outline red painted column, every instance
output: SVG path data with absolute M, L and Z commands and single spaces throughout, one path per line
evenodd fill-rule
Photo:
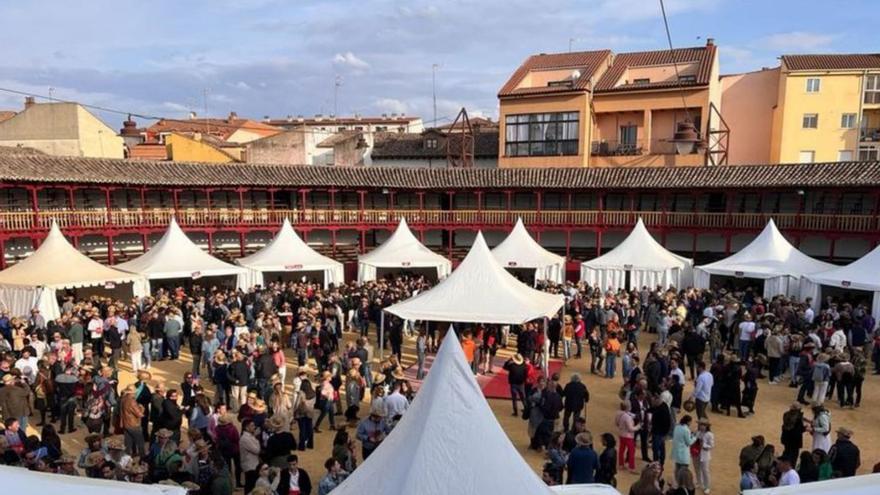
M 72 210 L 76 210 L 76 205 L 74 193 L 74 187 L 68 187 L 67 189 L 66 187 L 68 194 L 68 200 L 69 210 L 74 211 Z
M 112 219 L 112 208 L 111 191 L 113 188 L 108 187 L 104 189 L 105 197 L 106 219 L 107 225 L 109 226 L 113 224 Z
M 536 207 L 537 205 L 536 212 L 537 212 L 536 217 L 536 223 L 543 226 L 542 206 L 543 198 L 543 194 L 540 190 L 535 192 L 536 202 Z
M 337 240 L 337 231 L 335 228 L 330 230 L 331 238 L 331 256 L 334 257 L 336 256 Z
M 602 238 L 603 230 L 599 229 L 596 234 L 596 257 L 597 257 L 601 256 L 602 252 Z
M 115 265 L 114 247 L 113 236 L 109 234 L 107 236 L 107 243 L 108 265 Z
M 0 239 L 0 270 L 4 270 L 7 266 L 6 262 L 5 243 L 5 239 L 1 238 Z
M 148 235 L 149 234 L 141 232 L 141 238 L 143 250 L 145 252 L 147 251 L 149 247 L 149 242 Z
M 360 230 L 359 233 L 359 246 L 360 254 L 364 254 L 366 253 L 365 246 L 365 230 Z
M 214 250 L 213 241 L 213 231 L 207 231 L 208 249 L 209 254 L 213 254 Z
M 38 228 L 39 224 L 39 207 L 37 193 L 37 187 L 33 186 L 27 186 L 27 190 L 28 190 L 30 194 L 31 204 L 33 216 L 33 223 L 32 228 Z
M 239 203 L 239 217 L 238 221 L 239 223 L 243 222 L 244 214 L 243 216 L 244 204 L 244 188 L 237 188 Z
M 245 248 L 246 237 L 244 231 L 238 231 L 239 239 L 240 257 L 244 257 L 246 255 Z
M 565 232 L 566 234 L 566 243 L 565 254 L 566 260 L 570 260 L 571 258 L 571 235 L 572 233 L 570 228 L 567 228 Z

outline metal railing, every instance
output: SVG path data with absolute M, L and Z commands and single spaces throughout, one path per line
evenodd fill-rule
M 294 225 L 317 227 L 330 226 L 372 226 L 395 225 L 404 216 L 411 225 L 442 228 L 461 226 L 505 227 L 511 225 L 520 217 L 528 225 L 541 225 L 545 227 L 625 227 L 633 225 L 640 216 L 648 226 L 659 228 L 682 228 L 759 230 L 772 217 L 781 229 L 797 229 L 811 231 L 874 232 L 880 228 L 878 217 L 867 215 L 772 213 L 729 213 L 638 211 L 560 210 L 395 210 L 388 209 L 359 211 L 355 210 L 308 209 L 304 210 L 232 209 L 185 209 L 154 208 L 150 209 L 90 210 L 64 210 L 42 211 L 37 213 L 24 211 L 0 212 L 0 231 L 24 231 L 48 229 L 54 219 L 62 229 L 109 229 L 164 228 L 174 216 L 182 226 L 195 228 L 276 227 L 287 217 Z
M 638 140 L 631 142 L 627 142 L 603 140 L 601 141 L 593 141 L 591 144 L 591 153 L 595 156 L 637 156 L 647 152 L 643 140 Z

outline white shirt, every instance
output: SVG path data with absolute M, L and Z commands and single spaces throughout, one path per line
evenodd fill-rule
M 386 416 L 389 420 L 394 418 L 398 415 L 402 415 L 407 409 L 409 404 L 406 398 L 399 392 L 395 391 L 384 399 L 384 404 Z
M 781 475 L 779 482 L 779 486 L 800 485 L 800 479 L 798 474 L 795 469 L 791 469 Z
M 804 313 L 804 317 L 805 321 L 809 324 L 813 324 L 815 317 L 814 309 L 813 311 L 812 307 L 808 307 L 805 311 Z
M 750 341 L 752 338 L 752 336 L 755 332 L 755 323 L 752 321 L 744 321 L 739 324 L 740 333 L 739 340 L 742 341 Z
M 102 320 L 93 318 L 89 322 L 87 328 L 91 335 L 92 339 L 96 340 L 102 338 L 104 328 L 104 324 Z

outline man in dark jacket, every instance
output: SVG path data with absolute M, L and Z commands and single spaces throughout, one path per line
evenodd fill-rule
M 860 466 L 860 450 L 851 440 L 853 432 L 847 428 L 842 427 L 837 429 L 838 439 L 829 451 L 829 456 L 832 467 L 832 471 L 835 477 L 850 477 L 855 476 L 857 470 Z
M 289 493 L 299 493 L 299 495 L 311 495 L 312 485 L 309 475 L 304 469 L 298 467 L 298 455 L 291 455 L 287 457 L 288 465 L 288 469 L 281 470 L 277 492 L 282 494 Z
M 517 397 L 523 403 L 523 407 L 526 407 L 525 383 L 527 376 L 527 367 L 521 354 L 516 354 L 504 364 L 503 368 L 508 374 L 508 381 L 510 388 L 513 407 L 513 415 L 518 416 Z
M 162 404 L 161 413 L 159 419 L 159 428 L 165 428 L 171 431 L 173 440 L 179 444 L 183 417 L 183 413 L 178 403 L 179 397 L 178 391 L 172 389 L 168 391 L 165 399 Z
M 581 418 L 581 414 L 585 409 L 586 405 L 589 401 L 589 393 L 587 388 L 582 382 L 579 374 L 573 373 L 568 384 L 564 388 L 562 394 L 564 401 L 563 429 L 568 432 L 571 415 L 576 419 Z
M 669 435 L 672 427 L 672 418 L 669 406 L 658 396 L 654 396 L 652 400 L 652 406 L 649 411 L 651 416 L 650 427 L 652 458 L 654 462 L 658 462 L 662 466 L 664 465 L 666 456 L 666 439 Z
M 584 432 L 577 435 L 575 440 L 577 445 L 571 452 L 567 461 L 568 476 L 565 484 L 587 484 L 594 483 L 599 464 L 598 456 L 592 446 L 592 436 L 590 432 Z

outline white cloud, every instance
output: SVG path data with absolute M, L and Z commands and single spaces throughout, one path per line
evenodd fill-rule
M 836 37 L 836 35 L 798 31 L 783 33 L 779 33 L 768 36 L 763 39 L 763 45 L 771 49 L 784 52 L 802 52 L 827 48 Z
M 345 66 L 357 70 L 366 70 L 370 68 L 370 65 L 365 61 L 359 58 L 350 51 L 343 53 L 337 53 L 333 58 L 333 63 L 339 65 Z
M 398 99 L 390 98 L 381 98 L 375 101 L 375 106 L 381 113 L 392 113 L 405 114 L 407 113 L 408 105 L 404 102 Z

